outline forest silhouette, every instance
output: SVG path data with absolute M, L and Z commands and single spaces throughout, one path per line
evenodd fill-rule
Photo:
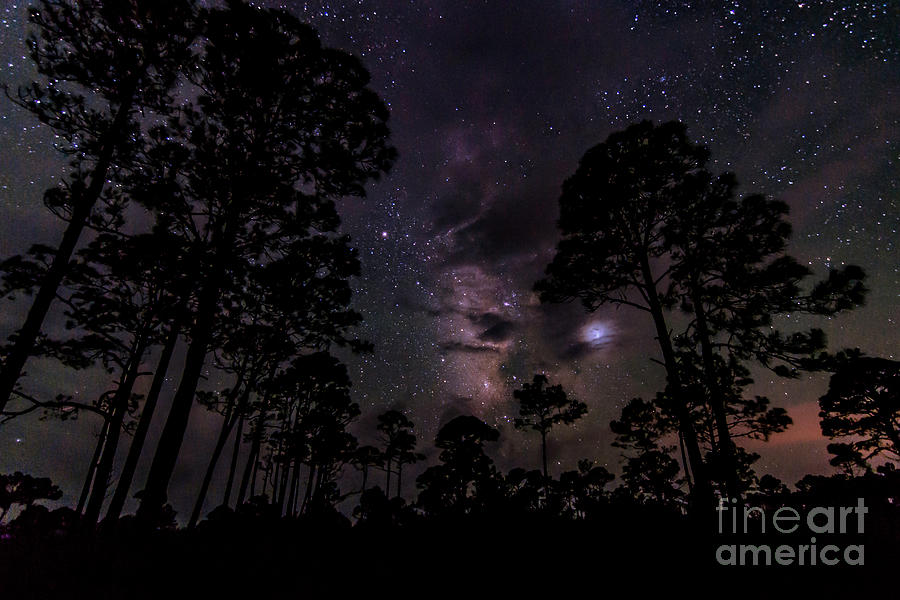
M 65 225 L 57 246 L 37 245 L 0 263 L 0 297 L 29 305 L 26 318 L 0 349 L 0 423 L 39 416 L 65 420 L 83 416 L 103 423 L 75 507 L 46 508 L 62 494 L 50 480 L 18 472 L 0 475 L 0 589 L 6 597 L 155 597 L 170 593 L 208 595 L 366 593 L 373 586 L 419 596 L 452 590 L 471 594 L 602 590 L 615 583 L 636 593 L 681 588 L 689 595 L 742 596 L 734 581 L 747 572 L 715 566 L 716 506 L 850 506 L 867 501 L 866 568 L 752 571 L 771 587 L 797 580 L 829 597 L 889 581 L 886 566 L 897 562 L 900 531 L 900 362 L 830 347 L 819 328 L 781 331 L 779 315 L 834 318 L 863 304 L 868 291 L 862 267 L 833 268 L 821 281 L 787 252 L 791 231 L 786 203 L 758 194 L 738 195 L 736 175 L 709 171 L 710 151 L 689 139 L 683 123 L 635 123 L 588 150 L 562 188 L 557 252 L 534 288 L 543 304 L 578 301 L 588 313 L 610 304 L 647 314 L 667 384 L 651 398 L 632 398 L 609 425 L 609 442 L 623 453 L 619 475 L 585 457 L 574 470 L 552 474 L 547 439 L 589 415 L 588 406 L 541 372 L 513 392 L 516 435 L 540 440 L 540 456 L 520 456 L 524 467 L 502 472 L 492 458 L 501 431 L 468 413 L 444 422 L 433 441 L 437 459 L 416 476 L 414 497 L 403 477 L 427 457 L 413 421 L 399 409 L 374 415 L 373 445 L 362 445 L 349 429 L 362 415 L 340 352 L 377 353 L 378 340 L 358 339 L 349 280 L 360 272 L 359 252 L 341 232 L 336 200 L 365 194 L 366 185 L 387 175 L 398 154 L 390 142 L 387 105 L 369 86 L 369 74 L 356 57 L 321 45 L 316 31 L 290 14 L 230 0 L 222 8 L 203 8 L 188 0 L 42 0 L 31 13 L 30 53 L 39 79 L 5 91 L 8 98 L 53 130 L 69 166 L 43 202 Z M 820 400 L 821 428 L 838 475 L 804 477 L 794 488 L 753 468 L 760 455 L 741 447 L 741 440 L 766 440 L 793 424 L 786 410 L 751 392 L 751 368 L 789 379 L 813 372 L 830 374 L 829 390 Z M 168 498 L 193 410 L 218 414 L 219 430 L 191 510 L 180 526 Z M 76 374 L 104 373 L 108 387 L 98 398 L 38 397 L 26 385 L 40 374 L 28 360 L 51 360 Z M 62 335 L 44 326 L 53 306 L 66 315 Z M 167 377 L 178 382 L 170 403 L 160 403 Z M 214 474 L 226 472 L 225 491 L 212 487 Z M 123 514 L 130 497 L 140 500 L 136 514 Z M 153 447 L 149 434 L 153 422 L 163 428 Z M 144 481 L 137 478 L 139 461 L 151 465 Z

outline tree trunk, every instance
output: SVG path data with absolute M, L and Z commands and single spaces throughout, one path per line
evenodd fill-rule
M 261 448 L 257 448 L 255 455 L 255 459 L 252 465 L 252 473 L 249 484 L 250 482 L 249 494 L 251 498 L 255 497 L 256 485 L 259 477 L 260 455 Z
M 245 417 L 243 411 L 239 417 L 233 448 L 225 491 L 223 495 L 223 500 L 222 504 L 229 507 L 233 487 L 241 443 L 241 437 L 243 434 L 244 421 Z
M 88 498 L 102 451 L 107 437 L 109 425 L 109 419 L 104 419 L 95 449 L 82 489 L 76 509 L 76 514 L 81 516 Z
M 138 376 L 140 364 L 148 345 L 144 342 L 144 333 L 140 332 L 133 345 L 127 366 L 112 402 L 112 411 L 110 419 L 106 443 L 97 468 L 92 492 L 85 512 L 84 521 L 87 526 L 94 526 L 99 519 L 114 466 L 116 453 L 124 419 L 127 412 L 133 388 Z
M 287 416 L 281 422 L 280 432 L 277 447 L 272 450 L 272 459 L 274 466 L 272 481 L 273 490 L 272 495 L 272 504 L 278 506 L 279 517 L 283 508 L 283 504 L 285 496 L 285 492 L 284 488 L 286 483 L 288 463 L 284 460 L 285 432 L 287 428 Z
M 235 406 L 235 397 L 239 391 L 239 382 L 226 401 L 227 405 L 226 412 L 219 435 L 201 485 L 187 528 L 192 530 L 196 525 L 202 512 L 203 507 L 218 461 L 236 422 L 235 416 L 237 412 L 242 412 L 251 392 L 249 383 L 245 385 L 241 397 Z
M 547 453 L 546 432 L 541 431 L 542 453 L 542 462 L 544 478 L 545 480 L 549 480 L 549 475 Z
M 279 490 L 278 486 L 280 479 L 280 466 L 271 455 L 267 464 L 266 474 L 264 478 L 264 494 L 270 482 L 272 487 L 271 504 L 275 505 L 278 499 L 277 495 Z
M 270 453 L 266 458 L 265 472 L 263 477 L 262 492 L 270 500 L 269 504 L 272 504 L 274 501 L 274 483 L 273 486 L 273 493 L 270 499 L 267 493 L 270 481 L 270 477 L 272 474 L 272 457 Z
M 191 342 L 187 352 L 181 379 L 155 453 L 137 514 L 138 521 L 146 527 L 154 527 L 167 500 L 168 485 L 175 467 L 188 425 L 196 391 L 211 340 L 219 294 L 219 283 L 221 275 L 210 275 L 210 277 L 201 293 L 196 312 L 196 321 L 191 331 Z
M 310 508 L 310 502 L 312 494 L 315 472 L 316 470 L 314 465 L 310 462 L 303 503 L 301 507 L 301 513 L 307 514 Z
M 728 425 L 725 403 L 723 397 L 716 373 L 713 351 L 700 291 L 695 283 L 692 293 L 692 299 L 696 319 L 697 333 L 700 340 L 702 357 L 711 406 L 715 421 L 721 467 L 725 472 L 725 482 L 727 493 L 730 498 L 739 499 L 741 495 L 738 477 L 738 471 L 735 452 Z
M 226 444 L 230 430 L 226 420 L 223 424 L 203 479 L 189 520 L 187 526 L 188 529 L 193 529 L 196 525 L 201 514 L 207 493 L 219 459 Z
M 286 512 L 287 515 L 293 517 L 294 515 L 294 507 L 296 500 L 296 489 L 298 478 L 299 465 L 294 460 L 293 464 L 293 468 L 291 472 L 291 479 L 289 484 L 290 488 L 290 491 L 287 503 Z
M 45 275 L 24 322 L 15 337 L 15 341 L 0 370 L 0 413 L 4 410 L 13 392 L 27 360 L 32 353 L 38 336 L 58 289 L 68 270 L 70 260 L 94 207 L 102 192 L 116 150 L 125 133 L 125 128 L 134 103 L 134 96 L 137 86 L 137 75 L 133 80 L 125 83 L 122 96 L 123 100 L 118 109 L 109 130 L 104 135 L 97 161 L 91 174 L 91 181 L 87 188 L 73 199 L 73 209 L 71 217 L 49 268 Z
M 660 300 L 657 294 L 656 283 L 650 268 L 649 261 L 645 254 L 641 259 L 641 268 L 648 305 L 657 333 L 658 342 L 663 356 L 668 378 L 668 382 L 675 397 L 675 408 L 694 478 L 694 505 L 702 511 L 713 505 L 711 489 L 696 434 L 687 405 L 687 398 L 682 386 L 676 358 Z
M 255 490 L 258 473 L 259 456 L 262 444 L 262 439 L 264 435 L 265 425 L 267 414 L 269 395 L 268 391 L 265 391 L 261 404 L 260 412 L 254 427 L 250 453 L 243 476 L 240 490 L 236 505 L 237 508 L 243 503 L 248 484 L 249 486 L 249 494 L 251 498 L 255 495 Z M 274 375 L 275 369 L 273 368 L 269 373 L 267 381 Z
M 116 488 L 106 515 L 106 520 L 111 522 L 119 519 L 123 510 L 152 420 L 162 388 L 165 382 L 168 367 L 176 346 L 181 328 L 177 324 L 172 326 L 161 353 L 147 397 L 124 464 Z
M 281 515 L 285 509 L 285 502 L 290 481 L 291 467 L 291 462 L 289 458 L 283 465 L 281 479 L 279 486 L 279 498 L 278 502 L 279 512 Z
M 324 476 L 325 470 L 321 464 L 316 470 L 315 486 L 311 497 L 312 507 L 315 513 L 319 513 L 322 507 L 322 484 L 324 480 Z
M 387 498 L 390 498 L 390 486 L 391 464 L 391 458 L 386 456 L 386 463 L 385 467 L 386 473 L 386 480 L 385 493 Z
M 254 467 L 257 460 L 259 449 L 259 444 L 256 435 L 254 434 L 249 454 L 245 465 L 239 490 L 235 505 L 236 509 L 240 507 L 244 502 L 250 481 L 255 470 Z
M 292 492 L 293 497 L 292 510 L 292 517 L 297 518 L 299 515 L 298 511 L 299 499 L 300 474 L 301 470 L 301 463 L 296 461 L 294 468 L 294 480 Z
M 685 446 L 682 434 L 679 430 L 678 437 L 681 456 L 681 460 L 685 473 L 686 483 L 687 481 L 689 495 L 693 494 L 693 489 L 692 476 L 689 467 L 688 460 L 685 453 Z

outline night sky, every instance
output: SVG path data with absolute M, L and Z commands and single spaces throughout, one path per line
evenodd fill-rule
M 623 2 L 551 1 L 447 2 L 259 3 L 293 11 L 318 29 L 325 43 L 360 55 L 391 110 L 391 127 L 400 158 L 389 176 L 370 189 L 368 197 L 340 203 L 343 225 L 361 254 L 363 275 L 354 281 L 356 307 L 367 319 L 359 334 L 375 343 L 375 354 L 347 359 L 363 415 L 356 429 L 362 442 L 368 441 L 377 414 L 388 407 L 403 408 L 416 423 L 427 454 L 438 427 L 457 414 L 473 413 L 502 430 L 501 442 L 490 451 L 504 470 L 515 465 L 538 468 L 538 436 L 513 430 L 512 389 L 542 371 L 589 405 L 590 413 L 573 428 L 553 430 L 550 447 L 555 475 L 587 457 L 618 471 L 618 454 L 607 425 L 632 396 L 653 397 L 664 378 L 649 316 L 623 308 L 586 313 L 580 305 L 541 306 L 530 289 L 554 254 L 559 188 L 587 149 L 636 120 L 683 120 L 692 139 L 709 145 L 715 171 L 735 171 L 743 193 L 772 193 L 790 204 L 794 235 L 790 252 L 821 276 L 832 266 L 855 263 L 867 269 L 871 291 L 866 308 L 816 324 L 827 331 L 832 349 L 856 345 L 869 354 L 898 359 L 900 184 L 900 6 L 894 2 Z M 23 252 L 31 242 L 57 243 L 62 226 L 41 206 L 41 194 L 62 171 L 49 131 L 6 101 L 0 103 L 0 257 Z M 74 422 L 41 422 L 33 415 L 0 427 L 0 473 L 21 470 L 52 478 L 67 494 L 62 501 L 74 504 L 100 423 L 89 414 Z M 793 483 L 805 473 L 828 473 L 826 442 L 819 432 L 816 401 L 828 384 L 823 374 L 788 383 L 758 370 L 756 392 L 787 408 L 796 425 L 767 444 L 749 446 L 763 455 L 755 468 Z M 169 494 L 181 516 L 190 509 L 219 421 L 195 406 L 191 429 Z M 6 0 L 0 3 L 0 81 L 17 84 L 32 77 L 24 46 L 26 4 Z M 28 389 L 45 394 L 76 391 L 88 399 L 104 388 L 104 376 L 66 373 L 42 363 L 29 362 Z M 26 305 L 5 305 L 0 313 L 0 335 L 4 338 L 20 324 Z M 803 325 L 784 318 L 784 328 Z

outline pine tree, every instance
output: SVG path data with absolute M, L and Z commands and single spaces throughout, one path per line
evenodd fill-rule
M 688 407 L 689 400 L 684 388 L 666 312 L 671 302 L 661 285 L 669 267 L 661 260 L 672 250 L 664 232 L 669 219 L 685 207 L 686 197 L 679 193 L 679 188 L 691 172 L 702 169 L 709 156 L 707 149 L 689 142 L 683 123 L 671 122 L 657 126 L 645 121 L 612 135 L 604 142 L 586 151 L 574 175 L 564 182 L 560 203 L 559 228 L 563 236 L 557 247 L 556 255 L 546 270 L 547 277 L 534 285 L 542 302 L 565 302 L 578 299 L 589 312 L 607 303 L 630 306 L 648 314 L 652 319 L 667 376 L 668 386 L 674 396 L 680 434 L 686 448 L 694 481 L 695 499 L 699 505 L 713 505 L 709 479 Z
M 387 495 L 391 498 L 390 483 L 393 463 L 397 465 L 398 480 L 400 479 L 403 465 L 412 463 L 418 460 L 419 455 L 415 453 L 416 438 L 412 431 L 414 424 L 401 412 L 397 410 L 390 410 L 379 415 L 377 428 L 381 435 L 381 440 L 383 447 L 381 454 L 386 477 L 385 487 Z M 397 494 L 399 497 L 401 482 L 398 482 Z
M 67 419 L 76 416 L 78 411 L 85 410 L 102 417 L 104 421 L 94 458 L 91 462 L 78 512 L 86 506 L 85 521 L 90 526 L 96 523 L 106 496 L 122 434 L 137 411 L 139 398 L 133 391 L 142 372 L 142 364 L 150 348 L 163 339 L 170 314 L 177 313 L 181 305 L 187 302 L 184 282 L 177 279 L 179 271 L 164 262 L 169 253 L 158 254 L 173 239 L 164 232 L 126 236 L 121 233 L 122 221 L 114 221 L 115 226 L 100 234 L 76 255 L 57 293 L 57 301 L 63 305 L 67 331 L 72 333 L 65 337 L 40 336 L 34 349 L 35 355 L 57 359 L 64 365 L 77 370 L 99 367 L 114 378 L 110 388 L 91 405 L 60 394 L 53 402 L 16 392 L 32 406 L 15 414 L 23 414 L 39 408 Z M 28 258 L 7 262 L 4 282 L 6 289 L 33 290 L 41 285 L 38 265 L 47 261 L 48 254 L 33 248 Z M 145 435 L 158 393 L 153 388 L 143 426 L 138 425 L 140 438 Z M 126 466 L 130 469 L 138 458 L 131 451 L 132 461 Z M 173 248 L 169 248 L 172 256 L 179 253 Z
M 58 147 L 70 160 L 67 179 L 45 193 L 44 202 L 51 211 L 67 223 L 63 237 L 41 275 L 41 282 L 22 326 L 11 338 L 0 368 L 0 413 L 4 410 L 39 337 L 44 321 L 86 226 L 104 227 L 104 211 L 97 206 L 123 200 L 108 188 L 107 181 L 134 167 L 134 159 L 141 151 L 143 136 L 138 118 L 141 112 L 165 116 L 173 109 L 170 94 L 178 78 L 180 66 L 189 62 L 193 31 L 193 3 L 187 0 L 131 0 L 113 3 L 99 0 L 41 0 L 39 7 L 31 10 L 29 19 L 36 29 L 28 38 L 29 52 L 41 80 L 7 95 L 52 129 L 59 137 Z
M 687 175 L 677 189 L 681 210 L 668 219 L 664 229 L 671 263 L 669 296 L 692 317 L 687 330 L 675 338 L 677 347 L 696 353 L 700 369 L 695 379 L 707 400 L 715 430 L 712 456 L 730 497 L 740 497 L 738 449 L 731 440 L 728 418 L 727 378 L 720 381 L 719 361 L 754 360 L 783 376 L 796 377 L 799 371 L 821 369 L 825 338 L 818 328 L 784 335 L 772 325 L 778 314 L 807 314 L 831 316 L 861 304 L 865 294 L 862 270 L 854 266 L 832 270 L 829 277 L 804 294 L 799 284 L 813 273 L 785 252 L 792 229 L 787 221 L 788 207 L 784 202 L 754 194 L 735 199 L 736 177 L 729 172 L 715 177 L 703 168 Z
M 484 450 L 485 444 L 499 440 L 499 432 L 476 417 L 462 414 L 442 426 L 436 437 L 435 446 L 441 450 L 439 457 L 441 464 L 430 467 L 416 479 L 420 490 L 419 503 L 426 512 L 433 515 L 449 514 L 458 516 L 487 510 L 500 484 L 493 461 Z
M 56 500 L 62 498 L 62 491 L 47 478 L 39 478 L 17 471 L 9 475 L 0 475 L 0 524 L 12 505 L 17 504 L 29 507 L 36 501 L 41 499 Z
M 545 479 L 549 479 L 547 451 L 547 436 L 553 426 L 561 423 L 572 424 L 587 413 L 587 404 L 568 396 L 561 385 L 548 386 L 549 379 L 544 374 L 535 374 L 531 383 L 525 382 L 520 390 L 514 390 L 514 396 L 519 402 L 519 411 L 520 417 L 515 419 L 514 426 L 518 429 L 531 429 L 541 434 L 542 468 Z
M 683 497 L 682 486 L 684 482 L 679 476 L 681 470 L 677 461 L 671 455 L 674 447 L 661 445 L 662 438 L 678 430 L 677 421 L 663 411 L 655 404 L 636 397 L 622 408 L 620 419 L 610 422 L 610 428 L 616 436 L 613 446 L 627 451 L 624 456 L 626 460 L 621 478 L 628 495 L 639 502 L 653 502 L 665 505 L 678 505 Z
M 229 294 L 258 261 L 288 264 L 301 270 L 289 279 L 300 307 L 309 309 L 307 329 L 324 342 L 337 338 L 356 320 L 347 318 L 350 288 L 319 285 L 357 273 L 359 264 L 346 239 L 332 235 L 339 223 L 333 202 L 337 197 L 364 194 L 364 184 L 388 169 L 395 153 L 387 144 L 386 107 L 367 86 L 368 74 L 356 59 L 338 51 L 323 48 L 314 32 L 286 12 L 262 10 L 233 0 L 226 9 L 205 12 L 204 43 L 200 59 L 189 79 L 202 91 L 195 104 L 186 107 L 180 119 L 156 131 L 157 146 L 153 149 L 142 201 L 157 208 L 159 220 L 188 237 L 202 251 L 199 260 L 202 271 L 184 369 L 150 471 L 138 516 L 149 523 L 165 500 L 167 488 L 184 437 L 197 386 L 220 317 L 227 308 Z
M 831 439 L 848 440 L 829 444 L 828 450 L 833 456 L 831 464 L 852 472 L 856 468 L 871 470 L 872 460 L 884 458 L 895 463 L 900 462 L 900 362 L 883 358 L 864 356 L 857 350 L 838 354 L 834 373 L 831 377 L 827 393 L 819 399 L 820 411 L 820 423 L 823 434 Z

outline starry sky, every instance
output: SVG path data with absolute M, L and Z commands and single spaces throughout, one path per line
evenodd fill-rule
M 683 120 L 692 139 L 709 145 L 715 171 L 735 171 L 743 193 L 762 192 L 787 201 L 794 230 L 791 253 L 821 276 L 832 266 L 859 264 L 870 274 L 868 306 L 835 319 L 814 322 L 828 333 L 832 349 L 856 345 L 867 353 L 897 359 L 900 202 L 900 6 L 893 2 L 518 1 L 360 1 L 354 2 L 258 2 L 261 6 L 286 8 L 315 26 L 326 44 L 357 53 L 372 73 L 372 85 L 390 106 L 393 142 L 401 155 L 389 177 L 370 188 L 368 197 L 340 203 L 344 227 L 361 253 L 363 275 L 354 280 L 355 306 L 367 319 L 359 334 L 375 343 L 373 355 L 346 357 L 363 415 L 356 430 L 365 443 L 378 413 L 389 407 L 403 409 L 416 423 L 426 451 L 440 425 L 458 414 L 473 413 L 501 429 L 502 439 L 491 451 L 502 468 L 539 466 L 537 436 L 514 430 L 512 390 L 541 371 L 589 405 L 589 414 L 574 427 L 551 433 L 552 470 L 572 469 L 578 458 L 592 458 L 616 471 L 619 457 L 607 425 L 632 396 L 652 397 L 664 382 L 651 322 L 643 313 L 605 307 L 590 315 L 578 305 L 541 306 L 530 289 L 554 254 L 559 188 L 587 149 L 636 120 Z M 62 171 L 51 133 L 5 101 L 0 106 L 0 256 L 23 252 L 31 242 L 55 242 L 62 227 L 41 206 L 40 195 Z M 816 400 L 828 386 L 823 374 L 786 382 L 758 370 L 753 391 L 788 409 L 796 425 L 767 443 L 748 446 L 763 455 L 756 468 L 792 483 L 806 473 L 828 473 L 826 441 L 819 433 Z M 42 422 L 30 417 L 0 427 L 0 472 L 21 469 L 55 479 L 71 499 L 78 491 L 98 425 L 87 414 L 75 423 Z M 176 510 L 187 512 L 218 422 L 197 408 L 171 493 Z M 25 3 L 0 1 L 0 80 L 16 84 L 32 77 L 24 49 Z M 68 387 L 88 396 L 103 378 L 55 372 L 50 365 L 31 385 L 58 392 Z M 4 338 L 19 324 L 25 308 L 15 304 L 0 311 L 0 333 Z M 812 324 L 785 317 L 779 323 L 787 328 Z

